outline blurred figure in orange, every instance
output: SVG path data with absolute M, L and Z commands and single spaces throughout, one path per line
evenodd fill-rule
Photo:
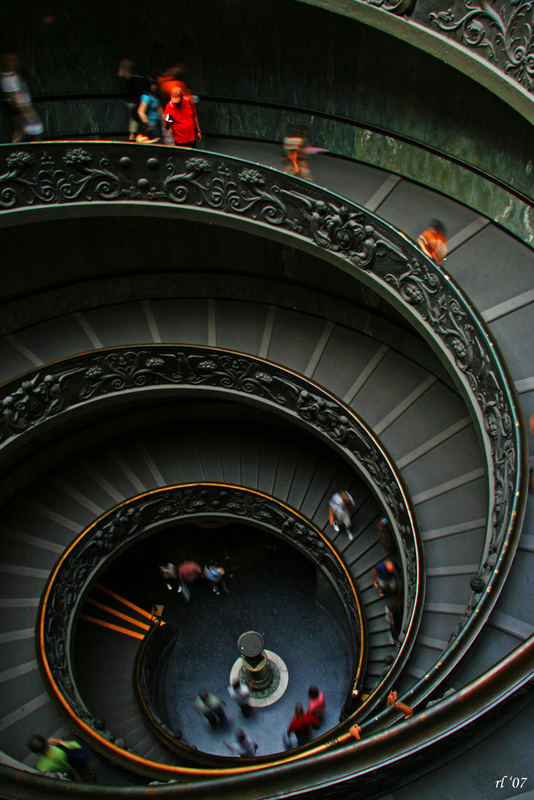
M 433 219 L 427 228 L 418 236 L 417 241 L 418 244 L 425 254 L 435 261 L 438 266 L 443 266 L 448 250 L 448 244 L 445 227 L 441 221 L 437 219 Z
M 18 71 L 20 67 L 20 59 L 16 53 L 4 53 L 2 57 L 2 71 L 0 75 L 0 86 L 8 102 L 11 113 L 12 135 L 12 142 L 20 142 L 26 137 L 33 140 L 40 138 L 44 130 L 42 122 L 31 104 L 31 97 L 25 82 Z
M 189 88 L 183 79 L 183 64 L 177 64 L 167 68 L 157 77 L 158 89 L 163 102 L 167 102 L 170 98 L 172 89 L 176 87 L 180 87 L 184 96 L 190 96 L 191 94 Z
M 307 140 L 307 129 L 305 125 L 293 125 L 290 134 L 284 137 L 283 146 L 285 159 L 287 164 L 283 172 L 307 179 L 311 179 L 311 173 L 308 165 L 306 148 Z

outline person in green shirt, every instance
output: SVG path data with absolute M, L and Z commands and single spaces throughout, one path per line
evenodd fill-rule
M 90 762 L 90 752 L 86 745 L 76 740 L 67 741 L 53 738 L 46 739 L 36 734 L 29 739 L 28 746 L 32 751 L 42 756 L 36 767 L 41 771 L 54 772 L 66 774 L 70 777 L 79 777 L 83 782 L 94 783 L 96 779 L 95 771 Z M 65 768 L 65 761 L 68 767 Z
M 28 746 L 31 751 L 41 756 L 37 764 L 37 769 L 42 772 L 62 774 L 70 778 L 74 777 L 75 773 L 69 762 L 68 756 L 64 750 L 54 745 L 48 743 L 46 739 L 40 735 L 34 734 L 28 741 Z

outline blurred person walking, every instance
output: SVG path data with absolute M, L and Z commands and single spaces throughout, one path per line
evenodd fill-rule
M 417 243 L 424 253 L 432 259 L 439 267 L 443 266 L 448 250 L 448 241 L 446 235 L 446 230 L 444 225 L 439 219 L 432 219 L 428 227 L 417 237 Z
M 298 702 L 295 707 L 295 712 L 287 731 L 287 735 L 294 733 L 297 739 L 299 745 L 305 744 L 310 738 L 312 728 L 318 728 L 320 723 L 319 719 L 315 715 L 309 711 L 304 712 L 302 705 Z
M 203 568 L 203 576 L 211 585 L 214 593 L 219 596 L 221 595 L 221 587 L 225 594 L 229 593 L 228 587 L 225 580 L 226 571 L 223 567 L 219 567 L 215 565 L 205 565 Z
M 287 162 L 284 172 L 298 176 L 307 179 L 311 179 L 311 173 L 308 166 L 307 159 L 306 145 L 307 139 L 307 130 L 305 125 L 293 125 L 289 135 L 285 136 L 283 142 L 284 155 Z
M 225 746 L 233 753 L 241 758 L 254 757 L 258 748 L 258 743 L 254 741 L 251 737 L 246 734 L 244 730 L 238 728 L 235 733 L 236 744 L 224 740 Z
M 181 88 L 184 96 L 190 96 L 196 104 L 199 99 L 192 93 L 184 79 L 183 73 L 184 69 L 183 64 L 175 64 L 164 70 L 157 78 L 158 88 L 161 97 L 166 103 L 170 99 L 171 93 L 173 88 L 177 87 Z
M 193 561 L 183 561 L 178 568 L 177 573 L 181 591 L 185 600 L 189 602 L 191 598 L 191 585 L 201 576 L 202 572 L 200 565 Z
M 34 753 L 40 756 L 36 768 L 41 772 L 53 773 L 65 776 L 71 778 L 75 777 L 74 771 L 69 762 L 66 752 L 62 749 L 54 745 L 49 744 L 47 740 L 42 736 L 38 734 L 34 734 L 28 741 L 28 747 Z
M 225 724 L 228 720 L 224 709 L 224 702 L 220 698 L 213 694 L 209 693 L 206 689 L 201 689 L 193 704 L 195 709 L 206 718 L 212 727 Z
M 125 104 L 128 110 L 128 123 L 129 141 L 135 141 L 139 128 L 139 118 L 137 112 L 140 98 L 145 80 L 142 76 L 132 73 L 135 63 L 133 59 L 129 57 L 125 57 L 120 60 L 118 71 L 118 77 L 124 80 L 126 95 Z
M 351 528 L 351 515 L 355 508 L 355 504 L 353 498 L 346 490 L 334 493 L 329 502 L 329 521 L 336 533 L 342 532 L 346 534 L 350 541 L 354 540 Z
M 325 697 L 323 692 L 319 690 L 317 686 L 311 685 L 308 690 L 309 703 L 308 704 L 308 712 L 316 717 L 319 721 L 321 720 L 325 710 Z
M 95 771 L 91 764 L 91 754 L 89 748 L 82 742 L 75 739 L 71 740 L 63 740 L 55 738 L 48 738 L 49 745 L 57 747 L 63 750 L 66 754 L 71 766 L 83 781 L 89 783 L 94 783 L 96 779 Z
M 399 638 L 402 621 L 402 585 L 401 568 L 396 554 L 391 554 L 373 566 L 372 575 L 373 584 L 379 593 L 380 597 L 384 599 L 386 609 L 385 614 L 388 624 L 390 632 L 391 642 L 394 643 Z
M 155 78 L 147 78 L 145 88 L 141 95 L 139 105 L 137 109 L 137 114 L 141 122 L 140 131 L 142 135 L 148 138 L 151 143 L 158 141 L 161 137 L 161 124 L 163 112 L 160 102 L 156 95 L 157 87 L 157 82 Z
M 175 565 L 169 562 L 164 565 L 160 565 L 159 568 L 161 574 L 166 583 L 167 590 L 172 590 L 174 585 L 177 591 L 180 591 L 178 576 Z
M 235 678 L 228 687 L 228 693 L 232 699 L 234 699 L 240 708 L 242 715 L 246 717 L 249 717 L 251 713 L 251 706 L 249 705 L 250 693 L 249 687 L 240 682 L 239 678 Z
M 90 761 L 90 752 L 86 745 L 76 740 L 63 740 L 55 738 L 46 739 L 38 734 L 34 734 L 28 741 L 28 746 L 31 751 L 41 756 L 37 764 L 37 769 L 42 772 L 57 773 L 73 779 L 76 775 L 85 783 L 95 783 L 95 773 Z
M 26 137 L 33 140 L 39 139 L 44 130 L 42 122 L 32 106 L 31 97 L 25 82 L 18 71 L 20 67 L 20 59 L 16 53 L 5 53 L 2 57 L 2 71 L 0 75 L 0 86 L 9 104 L 12 128 L 12 143 L 20 142 Z

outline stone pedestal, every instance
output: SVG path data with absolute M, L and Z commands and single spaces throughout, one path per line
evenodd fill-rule
M 264 641 L 263 637 L 260 633 L 253 631 L 249 631 L 242 634 L 238 640 L 238 646 L 248 684 L 254 689 L 259 690 L 267 688 L 270 684 L 272 680 L 272 671 L 270 663 L 264 648 Z

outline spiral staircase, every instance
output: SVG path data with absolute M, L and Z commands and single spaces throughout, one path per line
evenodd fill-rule
M 461 628 L 471 591 L 470 583 L 485 556 L 488 509 L 487 467 L 472 416 L 441 363 L 423 341 L 407 330 L 401 318 L 378 303 L 371 314 L 347 298 L 327 298 L 327 314 L 312 313 L 300 288 L 286 287 L 286 305 L 259 299 L 235 300 L 215 277 L 216 296 L 145 299 L 71 311 L 3 335 L 3 381 L 18 387 L 21 375 L 42 374 L 76 354 L 142 346 L 154 354 L 161 343 L 203 346 L 207 358 L 212 351 L 244 353 L 289 369 L 340 400 L 370 425 L 394 460 L 413 503 L 424 548 L 426 591 L 420 624 L 410 657 L 395 686 L 409 700 L 413 685 L 425 678 Z M 387 668 L 392 650 L 382 608 L 371 583 L 370 570 L 381 554 L 375 524 L 383 512 L 372 496 L 357 486 L 348 464 L 309 438 L 283 429 L 238 425 L 230 419 L 203 421 L 199 430 L 172 421 L 157 429 L 158 414 L 168 421 L 168 407 L 146 411 L 140 398 L 140 410 L 113 422 L 95 417 L 94 436 L 103 440 L 91 449 L 80 431 L 73 430 L 71 443 L 47 449 L 38 466 L 48 465 L 46 479 L 36 477 L 5 503 L 2 522 L 3 558 L 3 681 L 8 685 L 0 733 L 2 750 L 12 759 L 29 762 L 24 746 L 28 727 L 61 733 L 66 724 L 47 694 L 34 652 L 34 626 L 41 595 L 55 563 L 76 536 L 107 510 L 137 494 L 176 484 L 207 482 L 239 485 L 268 494 L 289 505 L 330 537 L 327 519 L 328 499 L 334 488 L 345 485 L 353 492 L 358 506 L 355 542 L 333 540 L 360 591 L 367 621 L 368 657 L 364 691 L 371 695 Z M 525 339 L 529 291 L 509 299 L 508 279 L 515 260 L 521 275 L 530 252 L 497 229 L 455 206 L 456 222 L 448 268 L 453 275 L 456 262 L 475 304 L 481 303 L 515 374 L 518 387 L 529 400 L 528 358 L 522 359 L 518 328 Z M 532 623 L 519 587 L 529 572 L 529 535 L 520 544 L 509 580 L 489 620 L 450 679 L 440 678 L 438 695 L 451 685 L 466 684 L 503 658 L 532 633 Z M 138 756 L 166 763 L 165 750 L 143 726 L 134 698 L 116 694 L 122 714 L 114 713 L 106 701 L 113 737 Z M 402 181 L 378 209 L 399 225 L 417 212 L 405 210 L 407 197 L 421 203 L 421 190 Z M 485 254 L 506 240 L 508 263 L 507 276 Z M 341 179 L 359 187 L 357 163 L 346 164 Z M 25 478 L 20 463 L 12 472 L 12 493 Z M 243 277 L 241 285 L 248 296 L 259 288 Z M 256 160 L 269 160 L 268 148 L 256 146 Z M 131 663 L 135 647 L 122 646 L 125 663 Z M 477 266 L 494 271 L 481 283 Z M 444 217 L 451 202 L 435 197 L 434 207 L 442 201 Z M 120 783 L 121 769 L 109 781 Z M 336 321 L 337 309 L 347 325 Z M 385 723 L 371 722 L 370 731 Z
M 0 785 L 5 798 L 162 796 L 403 798 L 434 796 L 438 780 L 444 797 L 511 797 L 533 788 L 534 772 L 520 747 L 531 720 L 534 623 L 529 586 L 534 565 L 533 506 L 527 491 L 526 424 L 534 409 L 531 344 L 534 297 L 534 260 L 531 248 L 490 219 L 428 187 L 362 162 L 326 155 L 315 158 L 311 183 L 280 174 L 279 146 L 255 139 L 211 136 L 200 153 L 179 155 L 166 148 L 82 141 L 1 147 L 1 235 L 11 279 L 2 292 L 0 359 L 2 399 L 0 642 Z M 81 604 L 94 589 L 96 571 L 76 580 L 63 627 L 79 637 L 58 651 L 47 616 L 67 568 L 83 573 L 82 546 L 100 547 L 93 533 L 144 497 L 170 491 L 169 487 L 224 487 L 277 503 L 313 531 L 311 542 L 334 554 L 356 592 L 362 616 L 362 663 L 338 723 L 307 748 L 244 764 L 228 758 L 200 761 L 166 745 L 142 713 L 132 682 L 139 642 L 79 620 Z M 39 775 L 25 741 L 34 729 L 55 736 L 80 735 L 95 751 L 98 786 L 71 783 Z M 370 573 L 383 554 L 375 526 L 384 514 L 390 520 L 402 558 L 406 588 L 402 635 L 393 642 Z M 430 215 L 443 219 L 449 231 L 449 256 L 441 273 L 412 244 Z M 354 542 L 334 533 L 328 522 L 328 498 L 341 487 L 355 498 Z M 385 703 L 391 688 L 416 711 L 409 721 Z M 374 448 L 381 467 L 349 447 L 354 431 Z M 83 372 L 80 394 L 72 399 L 73 386 Z M 218 514 L 204 506 L 202 519 Z

